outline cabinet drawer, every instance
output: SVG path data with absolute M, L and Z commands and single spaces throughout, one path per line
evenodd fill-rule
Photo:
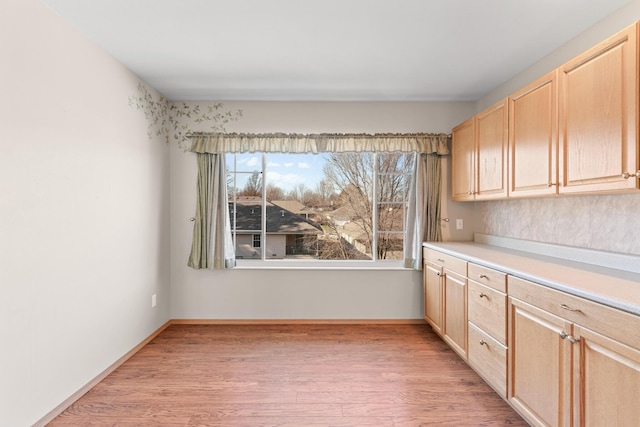
M 611 307 L 563 292 L 516 277 L 508 276 L 508 283 L 509 290 L 508 295 L 547 311 L 557 316 L 624 343 L 635 348 L 640 348 L 640 317 Z
M 429 249 L 426 249 L 426 259 L 449 270 L 464 276 L 468 275 L 467 274 L 467 261 L 461 259 L 444 253 Z
M 507 292 L 507 285 L 506 274 L 492 269 L 475 264 L 469 262 L 468 267 L 468 278 L 484 285 L 505 293 Z
M 468 362 L 483 378 L 488 383 L 504 398 L 506 397 L 506 381 L 507 371 L 506 367 L 507 353 L 507 348 L 495 340 L 471 322 L 468 323 Z
M 470 280 L 468 283 L 468 319 L 476 325 L 488 333 L 502 344 L 506 344 L 506 310 L 507 298 L 506 294 L 497 291 L 493 289 Z

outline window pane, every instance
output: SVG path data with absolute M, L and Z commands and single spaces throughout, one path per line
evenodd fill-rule
M 332 153 L 316 154 L 244 153 L 227 155 L 229 205 L 237 258 L 274 259 L 335 260 L 402 260 L 406 209 L 413 168 L 413 154 L 401 153 Z M 262 212 L 267 212 L 263 225 Z
M 374 155 L 370 153 L 333 153 L 328 155 L 324 169 L 325 179 L 334 189 L 336 193 L 336 199 L 332 209 L 328 214 L 327 226 L 331 228 L 331 234 L 339 236 L 338 242 L 333 244 L 335 258 L 327 259 L 372 259 L 373 213 L 373 167 Z
M 384 204 L 378 204 L 378 214 L 377 229 L 378 231 L 397 232 L 403 232 L 405 228 L 406 214 L 406 205 L 403 203 L 386 203 Z
M 261 154 L 249 153 L 244 154 L 226 154 L 226 163 L 228 174 L 228 179 L 227 183 L 229 196 L 261 196 L 262 192 L 262 158 Z
M 413 173 L 413 153 L 379 153 L 377 160 L 378 182 L 377 200 L 381 202 L 408 201 L 409 190 Z
M 404 233 L 393 233 L 379 232 L 377 238 L 377 254 L 379 260 L 402 260 L 404 255 L 403 256 Z
M 241 259 L 261 259 L 260 239 L 257 246 L 255 245 L 256 241 L 255 236 L 260 236 L 262 229 L 262 199 L 258 196 L 237 196 L 236 199 L 229 202 L 231 225 L 235 238 L 236 258 Z

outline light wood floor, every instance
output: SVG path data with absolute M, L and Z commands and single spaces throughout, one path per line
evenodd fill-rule
M 527 426 L 523 420 L 425 325 L 172 325 L 48 425 L 57 426 L 290 426 Z

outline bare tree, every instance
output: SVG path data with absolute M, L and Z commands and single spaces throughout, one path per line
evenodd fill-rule
M 243 190 L 238 193 L 238 195 L 245 196 L 261 196 L 262 192 L 262 177 L 260 171 L 254 171 L 247 181 Z
M 351 222 L 365 237 L 367 247 L 373 247 L 373 211 L 377 208 L 377 223 L 378 239 L 376 243 L 378 259 L 385 259 L 392 253 L 402 249 L 402 235 L 406 197 L 409 186 L 407 181 L 410 176 L 405 172 L 410 169 L 408 164 L 411 160 L 411 155 L 402 153 L 380 153 L 376 156 L 371 153 L 337 153 L 329 155 L 324 168 L 325 178 L 339 193 L 339 199 L 344 211 L 348 213 Z M 373 195 L 373 172 L 375 167 L 378 175 L 376 186 L 377 194 Z M 378 202 L 378 206 L 374 206 L 374 199 Z
M 335 189 L 334 191 L 333 185 L 329 180 L 323 179 L 317 183 L 315 191 L 316 196 L 319 201 L 325 202 L 331 199 L 331 198 L 335 193 Z
M 313 197 L 313 192 L 307 188 L 305 184 L 300 183 L 295 186 L 290 191 L 288 195 L 289 199 L 296 200 L 305 205 L 307 204 L 309 200 Z
M 285 197 L 285 193 L 283 189 L 277 186 L 270 184 L 268 184 L 266 188 L 266 198 L 268 201 L 279 200 L 283 200 Z

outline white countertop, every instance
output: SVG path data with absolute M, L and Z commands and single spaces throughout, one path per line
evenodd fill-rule
M 508 247 L 476 241 L 471 242 L 425 242 L 422 246 L 430 248 L 524 279 L 640 316 L 640 274 L 633 267 L 632 271 L 576 261 L 564 258 L 536 253 L 535 248 L 531 252 Z M 621 255 L 625 262 L 635 264 L 636 259 L 640 267 L 640 257 Z M 603 260 L 608 258 L 617 254 L 602 253 Z

